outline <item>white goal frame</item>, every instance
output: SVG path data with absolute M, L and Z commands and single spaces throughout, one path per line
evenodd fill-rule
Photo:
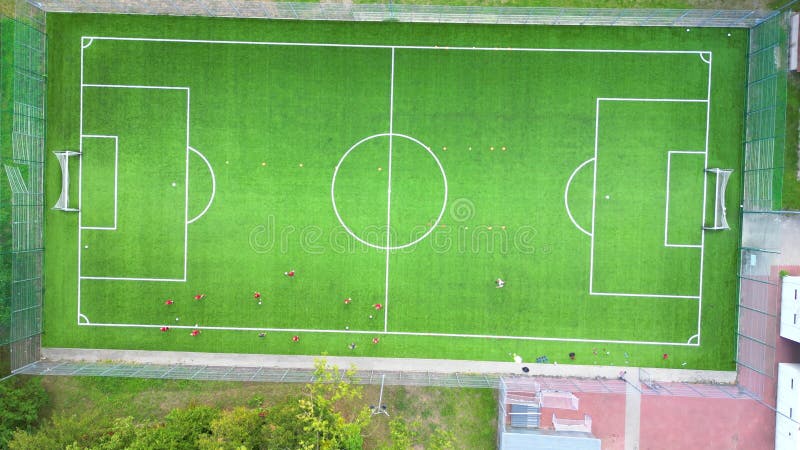
M 715 174 L 715 197 L 714 220 L 714 224 L 711 226 L 704 226 L 704 230 L 726 230 L 730 228 L 726 218 L 725 196 L 726 188 L 730 175 L 734 169 L 707 168 L 705 172 Z
M 80 159 L 82 155 L 81 152 L 65 150 L 66 151 L 53 151 L 54 154 L 58 159 L 62 175 L 62 183 L 61 193 L 58 200 L 52 209 L 69 212 L 79 212 L 80 208 L 73 208 L 69 207 L 69 185 L 70 181 L 69 172 L 69 157 L 76 156 Z

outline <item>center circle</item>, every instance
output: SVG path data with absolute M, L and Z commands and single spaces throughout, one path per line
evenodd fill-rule
M 370 247 L 381 250 L 400 250 L 415 245 L 430 235 L 439 224 L 446 210 L 448 190 L 445 172 L 439 160 L 429 147 L 415 138 L 406 135 L 395 133 L 382 133 L 366 137 L 352 145 L 343 155 L 337 164 L 334 171 L 331 184 L 331 198 L 333 209 L 337 219 L 347 233 L 359 242 Z M 417 238 L 401 245 L 389 245 L 388 241 L 391 231 L 391 204 L 392 166 L 391 162 L 392 156 L 391 144 L 385 149 L 386 165 L 375 168 L 381 173 L 385 173 L 388 178 L 387 189 L 383 194 L 387 197 L 387 204 L 386 219 L 382 224 L 387 227 L 387 243 L 377 244 L 357 234 L 345 221 L 342 217 L 336 199 L 337 178 L 346 159 L 361 146 L 375 139 L 386 137 L 395 142 L 412 143 L 425 150 L 435 163 L 442 178 L 443 194 L 441 208 L 435 220 L 429 224 L 425 232 Z

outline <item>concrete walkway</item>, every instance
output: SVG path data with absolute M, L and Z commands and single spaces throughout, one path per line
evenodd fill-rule
M 641 410 L 641 396 L 639 370 L 630 370 L 625 373 L 626 387 L 625 418 L 625 450 L 639 450 Z
M 360 371 L 415 372 L 522 375 L 522 367 L 528 367 L 530 376 L 567 377 L 617 379 L 621 370 L 628 370 L 628 374 L 639 372 L 634 369 L 611 366 L 560 364 L 548 364 L 482 361 L 391 358 L 375 358 L 326 356 L 328 363 L 344 368 L 354 365 Z M 42 348 L 41 352 L 44 359 L 60 361 L 123 362 L 168 365 L 289 368 L 313 369 L 316 356 L 243 354 L 125 350 L 54 348 Z M 709 382 L 733 385 L 736 381 L 736 371 L 717 371 L 670 369 L 647 369 L 653 381 L 666 382 Z

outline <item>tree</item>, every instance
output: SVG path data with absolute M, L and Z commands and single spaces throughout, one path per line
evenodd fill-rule
M 300 413 L 298 417 L 306 434 L 300 441 L 300 448 L 308 450 L 345 448 L 350 449 L 360 449 L 363 445 L 362 429 L 369 424 L 371 417 L 370 411 L 366 405 L 359 408 L 352 408 L 346 416 L 343 412 L 347 401 L 361 398 L 363 389 L 356 383 L 354 367 L 342 373 L 337 366 L 328 367 L 325 359 L 318 359 L 315 363 L 314 382 L 306 385 L 304 395 L 299 399 Z
M 177 450 L 197 448 L 195 444 L 199 438 L 212 432 L 213 428 L 213 422 L 218 419 L 221 413 L 218 409 L 206 406 L 195 406 L 184 409 L 175 409 L 166 416 L 166 427 L 177 440 L 173 448 Z
M 42 424 L 37 431 L 28 431 L 19 429 L 14 433 L 13 438 L 8 444 L 10 450 L 36 450 L 54 448 L 72 448 L 76 449 L 89 448 L 98 444 L 111 427 L 108 419 L 96 413 L 83 416 L 67 416 L 57 415 Z
M 6 447 L 12 436 L 13 430 L 20 429 L 30 432 L 38 423 L 41 410 L 48 403 L 48 396 L 41 384 L 41 380 L 37 378 L 24 379 L 15 377 L 0 384 L 0 448 Z
M 414 421 L 409 426 L 403 418 L 395 417 L 389 423 L 391 443 L 390 447 L 381 447 L 385 450 L 403 450 L 419 446 L 423 448 L 434 450 L 451 450 L 455 448 L 454 445 L 455 436 L 450 432 L 440 428 L 435 430 L 428 438 L 428 442 L 426 445 L 421 439 L 422 434 L 419 430 L 421 425 L 418 421 Z
M 242 448 L 250 449 L 255 448 L 261 448 L 260 441 L 261 428 L 263 420 L 258 409 L 252 409 L 240 406 L 230 410 L 222 411 L 210 424 L 210 434 L 201 435 L 197 441 L 197 448 L 204 450 L 230 449 L 235 450 Z
M 264 419 L 264 424 L 262 428 L 262 443 L 265 448 L 298 448 L 305 434 L 303 423 L 297 418 L 301 413 L 298 397 L 291 397 L 283 401 L 269 407 L 262 411 Z

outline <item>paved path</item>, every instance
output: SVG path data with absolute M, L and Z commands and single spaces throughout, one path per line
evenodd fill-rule
M 625 424 L 625 450 L 639 450 L 641 410 L 641 395 L 639 374 L 639 370 L 633 369 L 626 372 L 624 376 L 626 381 Z
M 635 371 L 628 368 L 605 366 L 562 364 L 548 364 L 482 361 L 398 358 L 375 358 L 326 356 L 328 363 L 343 368 L 353 365 L 360 371 L 414 372 L 492 374 L 522 374 L 522 367 L 530 367 L 529 375 L 557 377 L 601 378 L 614 379 L 618 377 L 621 370 L 629 370 L 629 374 Z M 42 348 L 42 356 L 49 360 L 101 362 L 125 362 L 169 365 L 173 364 L 188 365 L 288 368 L 310 369 L 314 367 L 314 361 L 320 356 L 276 355 L 186 352 L 94 349 Z M 736 383 L 736 372 L 674 369 L 647 369 L 653 380 L 663 382 L 709 382 L 731 384 Z

